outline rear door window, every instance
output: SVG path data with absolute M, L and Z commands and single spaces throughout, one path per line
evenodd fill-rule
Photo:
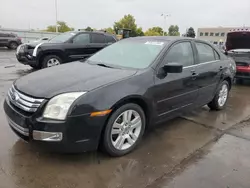
M 92 38 L 92 43 L 105 43 L 105 36 L 103 34 L 99 34 L 93 33 L 91 34 Z
M 203 43 L 199 42 L 195 42 L 196 47 L 198 52 L 199 62 L 199 63 L 203 63 L 213 61 L 217 60 L 215 58 L 214 50 L 210 45 Z
M 90 37 L 88 33 L 83 33 L 81 34 L 80 34 L 73 38 L 73 43 L 78 44 L 86 44 L 90 43 Z

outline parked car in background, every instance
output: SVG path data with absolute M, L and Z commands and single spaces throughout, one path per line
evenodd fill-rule
M 226 52 L 225 52 L 227 55 L 235 60 L 237 69 L 236 75 L 235 77 L 237 82 L 241 82 L 244 80 L 250 80 L 250 30 L 248 29 L 243 29 L 245 28 L 241 29 L 233 30 L 227 34 L 226 48 Z
M 19 62 L 23 64 L 29 65 L 32 67 L 37 69 L 50 67 L 90 57 L 92 55 L 98 51 L 111 44 L 117 41 L 117 38 L 113 35 L 107 33 L 101 32 L 88 32 L 82 31 L 75 32 L 67 32 L 57 36 L 51 39 L 46 43 L 42 42 L 38 44 L 36 43 L 31 43 L 22 45 L 17 49 L 16 56 Z
M 6 33 L 0 32 L 0 47 L 6 47 L 13 50 L 17 49 L 17 48 L 21 43 L 22 45 L 22 41 L 21 38 L 16 35 L 17 34 L 10 33 Z
M 73 152 L 80 152 L 92 150 L 96 150 L 99 146 L 111 156 L 122 156 L 132 151 L 138 145 L 146 129 L 158 123 L 178 116 L 183 113 L 207 104 L 213 110 L 220 110 L 225 107 L 235 72 L 235 64 L 216 48 L 207 42 L 190 38 L 172 37 L 164 37 L 138 37 L 125 39 L 111 45 L 98 52 L 84 62 L 76 62 L 38 71 L 22 77 L 15 81 L 9 92 L 4 104 L 4 110 L 7 115 L 10 127 L 17 135 L 26 140 L 50 148 L 54 151 Z M 86 41 L 85 33 L 81 37 L 81 41 Z

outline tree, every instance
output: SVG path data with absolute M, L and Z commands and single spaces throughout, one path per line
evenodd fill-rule
M 106 32 L 111 34 L 115 34 L 115 32 L 113 28 L 109 27 L 107 28 L 102 29 L 103 31 L 107 31 Z
M 180 28 L 176 25 L 171 25 L 168 30 L 168 35 L 171 36 L 180 36 L 179 29 Z
M 65 23 L 67 22 L 62 21 L 58 21 L 57 23 L 58 27 L 58 32 L 63 32 L 72 31 L 75 29 L 70 27 Z M 57 26 L 51 25 L 47 27 L 46 31 L 51 32 L 56 32 L 56 27 Z
M 151 27 L 153 28 L 149 28 L 145 33 L 146 36 L 159 36 L 163 35 L 163 31 L 164 33 L 164 35 L 167 35 L 166 31 L 165 33 L 161 27 Z
M 118 30 L 121 29 L 125 28 L 127 29 L 131 29 L 131 31 L 130 36 L 135 37 L 133 36 L 138 36 L 139 34 L 139 37 L 142 33 L 142 29 L 138 28 L 137 29 L 137 25 L 135 19 L 132 15 L 128 14 L 129 15 L 126 15 L 121 19 L 117 22 L 114 23 L 114 31 L 117 33 Z
M 137 28 L 136 32 L 137 36 L 144 36 L 145 35 L 143 31 L 142 27 L 138 27 L 140 28 Z
M 195 38 L 196 35 L 193 27 L 190 27 L 187 32 L 186 35 L 188 37 Z
M 93 29 L 92 28 L 88 26 L 88 27 L 83 30 L 87 31 L 93 31 Z

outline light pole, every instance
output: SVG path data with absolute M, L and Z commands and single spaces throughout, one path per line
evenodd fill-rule
M 163 37 L 165 34 L 164 33 L 164 29 L 166 26 L 166 21 L 167 17 L 170 17 L 172 15 L 168 14 L 161 14 L 162 17 L 163 15 L 164 20 L 163 33 Z
M 56 24 L 56 33 L 58 33 L 58 26 L 57 21 L 58 23 L 57 16 L 57 0 L 55 0 L 55 10 Z

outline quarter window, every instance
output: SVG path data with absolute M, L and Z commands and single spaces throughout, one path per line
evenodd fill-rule
M 113 36 L 111 36 L 107 35 L 106 38 L 106 42 L 108 43 L 112 43 L 116 42 L 116 41 Z
M 199 63 L 201 63 L 213 61 L 215 60 L 214 49 L 210 46 L 209 45 L 204 43 L 200 43 L 196 42 L 196 46 L 198 53 L 199 59 Z
M 92 33 L 92 43 L 105 43 L 105 38 L 103 34 L 98 34 Z
M 90 37 L 88 33 L 85 33 L 77 35 L 74 39 L 73 37 L 73 43 L 80 44 L 86 44 L 90 43 Z
M 190 42 L 184 42 L 176 44 L 170 49 L 170 50 L 167 54 L 164 61 L 165 62 L 171 63 L 170 62 L 180 63 L 184 66 L 182 67 L 193 65 L 194 63 L 193 51 Z

